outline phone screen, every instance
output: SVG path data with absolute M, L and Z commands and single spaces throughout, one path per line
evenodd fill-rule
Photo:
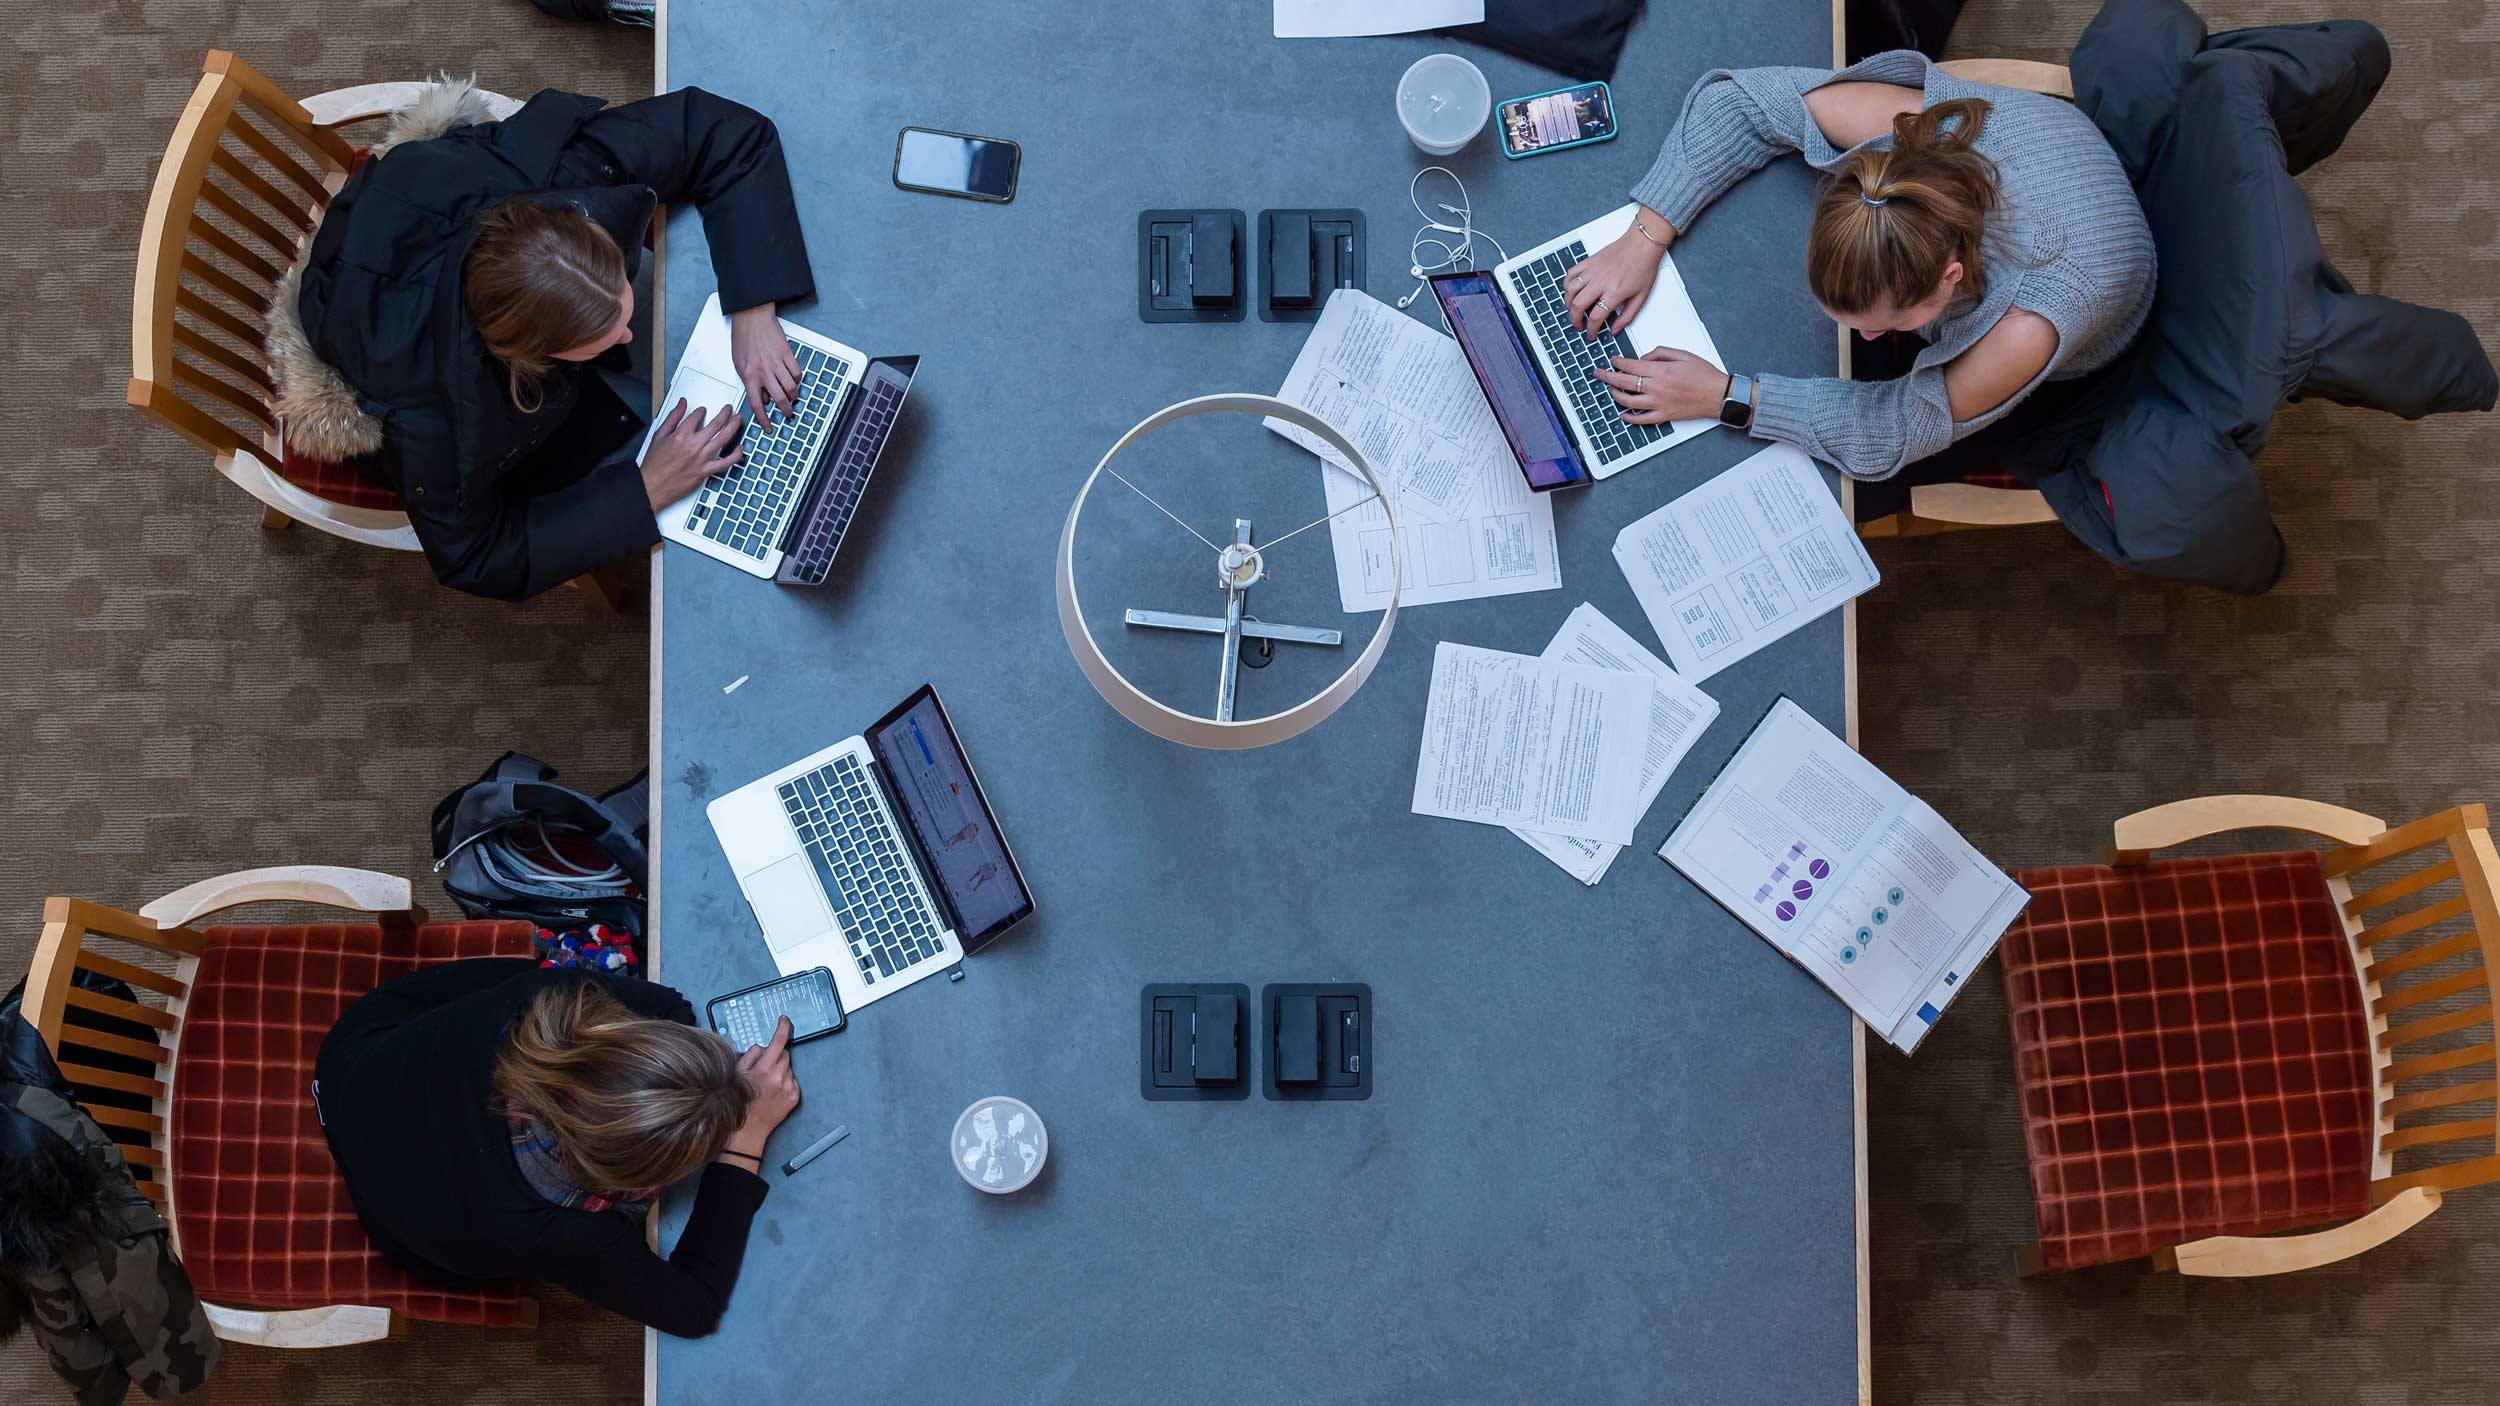
M 1601 139 L 1613 135 L 1615 127 L 1609 90 L 1603 82 L 1593 82 L 1560 91 L 1507 101 L 1499 109 L 1500 127 L 1507 150 L 1514 155 L 1523 155 L 1570 144 Z
M 1005 203 L 1014 196 L 1020 153 L 1015 142 L 905 127 L 900 135 L 893 180 L 899 186 Z

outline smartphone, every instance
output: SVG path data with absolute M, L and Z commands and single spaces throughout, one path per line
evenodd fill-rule
M 1514 159 L 1610 140 L 1618 134 L 1608 84 L 1597 81 L 1505 101 L 1497 108 L 1505 157 Z
M 846 1021 L 829 968 L 821 966 L 715 998 L 707 1005 L 707 1017 L 713 1029 L 740 1050 L 769 1043 L 780 1018 L 786 1015 L 792 1022 L 791 1045 L 842 1030 Z
M 1014 141 L 906 126 L 898 135 L 892 183 L 900 189 L 994 203 L 1010 203 L 1014 197 L 1020 165 L 1020 147 Z

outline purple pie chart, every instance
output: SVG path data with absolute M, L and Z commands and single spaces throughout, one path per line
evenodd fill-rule
M 1811 898 L 1814 891 L 1813 884 L 1805 880 L 1798 880 L 1792 884 L 1792 892 L 1796 900 L 1802 902 Z
M 1783 900 L 1775 906 L 1774 911 L 1779 920 L 1783 922 L 1791 921 L 1796 916 L 1797 908 L 1793 903 Z
M 1818 858 L 1811 861 L 1808 866 L 1808 873 L 1813 878 L 1819 880 L 1828 876 L 1830 869 L 1826 861 Z

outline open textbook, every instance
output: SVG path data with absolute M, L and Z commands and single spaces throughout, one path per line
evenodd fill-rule
M 1675 675 L 1670 668 L 1592 605 L 1584 602 L 1574 611 L 1542 654 L 1544 659 L 1651 676 L 1655 684 L 1634 812 L 1635 826 L 1644 817 L 1678 764 L 1720 711 L 1718 702 Z M 1513 832 L 1585 885 L 1597 885 L 1623 846 L 1516 828 Z
M 1395 498 L 1403 540 L 1402 607 L 1559 588 L 1561 580 L 1550 496 L 1530 492 L 1456 341 L 1358 290 L 1334 291 L 1277 394 L 1338 426 L 1370 458 Z M 1383 610 L 1393 584 L 1389 516 L 1362 479 L 1312 435 L 1271 417 L 1265 426 L 1319 456 L 1342 607 L 1348 613 Z
M 2030 897 L 1939 817 L 1788 699 L 1781 697 L 1666 842 L 1659 854 L 1828 988 L 1895 1047 L 1910 1053 Z
M 1818 468 L 1795 446 L 1775 443 L 1622 529 L 1612 551 L 1678 674 L 1697 683 L 1877 585 L 1879 574 Z

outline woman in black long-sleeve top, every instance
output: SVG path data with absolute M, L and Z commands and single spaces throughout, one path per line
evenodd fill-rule
M 365 462 L 396 488 L 437 578 L 463 592 L 520 600 L 659 540 L 653 514 L 737 459 L 734 416 L 673 418 L 637 466 L 642 423 L 586 366 L 618 363 L 633 311 L 631 286 L 657 202 L 700 208 L 749 405 L 791 405 L 799 378 L 794 356 L 776 321 L 776 305 L 813 294 L 812 275 L 776 130 L 760 113 L 696 88 L 617 106 L 550 89 L 507 118 L 400 145 L 353 174 L 324 214 L 304 268 L 296 307 L 314 354 L 353 387 L 361 410 L 382 422 L 382 447 Z
M 315 1097 L 327 1136 L 363 1228 L 380 1251 L 418 1273 L 451 1280 L 526 1278 L 558 1283 L 589 1300 L 676 1336 L 704 1336 L 718 1324 L 738 1275 L 750 1223 L 767 1191 L 759 1172 L 766 1137 L 798 1103 L 783 1023 L 770 1046 L 736 1054 L 719 1038 L 694 1028 L 689 1003 L 665 986 L 573 969 L 539 969 L 526 959 L 474 959 L 431 966 L 383 985 L 351 1006 L 326 1037 L 316 1063 Z M 642 1218 L 658 1189 L 700 1172 L 694 1210 L 672 1254 L 663 1260 L 646 1245 Z

